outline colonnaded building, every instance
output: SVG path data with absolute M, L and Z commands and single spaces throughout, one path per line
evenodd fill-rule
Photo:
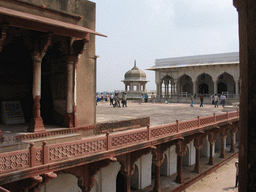
M 204 55 L 193 56 L 179 57 L 160 59 L 155 59 L 155 65 L 147 70 L 155 70 L 155 80 L 157 91 L 157 99 L 160 101 L 187 101 L 187 99 L 191 94 L 196 95 L 204 94 L 205 97 L 215 94 L 225 94 L 233 102 L 238 101 L 239 97 L 239 52 L 230 52 L 232 53 L 227 53 Z
M 0 130 L 0 191 L 18 192 L 22 191 L 45 192 L 59 191 L 66 192 L 75 191 L 90 192 L 129 192 L 133 189 L 142 189 L 153 184 L 153 192 L 161 192 L 160 178 L 161 174 L 167 176 L 175 174 L 175 182 L 184 184 L 183 166 L 194 166 L 194 174 L 200 174 L 200 157 L 205 156 L 211 165 L 215 164 L 214 159 L 219 158 L 215 152 L 220 150 L 220 158 L 225 158 L 227 149 L 235 155 L 236 133 L 238 129 L 239 115 L 238 111 L 213 115 L 185 121 L 178 121 L 165 125 L 151 127 L 149 117 L 110 123 L 96 124 L 96 74 L 95 35 L 105 36 L 94 31 L 95 27 L 95 3 L 84 0 L 64 0 L 60 1 L 44 0 L 0 0 L 0 58 L 1 64 L 0 89 L 1 115 Z

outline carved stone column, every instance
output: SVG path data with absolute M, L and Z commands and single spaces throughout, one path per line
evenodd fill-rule
M 160 93 L 159 98 L 162 98 L 162 94 L 163 96 L 162 91 L 162 81 L 160 84 Z
M 217 87 L 217 81 L 214 81 L 214 94 L 217 94 L 217 90 L 218 92 Z
M 196 149 L 196 163 L 194 168 L 194 172 L 199 173 L 201 172 L 200 163 L 200 149 L 202 148 L 204 141 L 204 137 L 205 139 L 204 135 L 201 135 L 197 137 L 194 140 L 194 145 Z
M 64 126 L 69 127 L 74 127 L 74 72 L 75 56 L 71 56 L 67 58 L 67 113 L 64 122 Z
M 164 160 L 164 152 L 161 148 L 161 145 L 159 145 L 155 147 L 152 152 L 153 155 L 152 162 L 155 167 L 155 182 L 153 190 L 153 192 L 159 192 L 161 191 L 160 182 L 160 172 L 161 172 L 160 168 Z
M 238 130 L 238 127 L 236 125 L 232 125 L 232 128 L 230 129 L 231 139 L 231 145 L 229 153 L 230 152 L 235 153 L 235 135 Z
M 238 95 L 239 95 L 239 80 L 235 81 L 235 88 L 236 86 L 235 94 Z
M 131 165 L 131 154 L 127 154 L 125 155 L 125 159 L 126 160 L 122 161 L 121 166 L 121 172 L 122 174 L 125 178 L 124 186 L 125 192 L 130 192 L 130 183 L 131 177 L 134 172 L 135 168 L 134 165 Z
M 77 40 L 71 43 L 70 49 L 68 54 L 67 57 L 67 111 L 66 116 L 64 120 L 64 126 L 69 127 L 75 127 L 76 125 L 76 114 L 75 116 L 76 110 L 76 106 L 75 102 L 76 98 L 76 75 L 77 65 L 79 58 L 80 54 L 82 54 L 86 43 L 90 42 L 89 41 L 85 39 L 81 40 Z
M 176 145 L 177 161 L 177 174 L 175 182 L 179 183 L 183 183 L 184 181 L 183 172 L 182 174 L 183 164 L 183 156 L 186 154 L 187 150 L 187 145 L 185 141 L 183 140 L 181 141 L 179 141 Z
M 227 142 L 225 142 L 228 132 L 228 131 L 230 127 L 230 125 L 228 125 L 221 129 L 220 135 L 221 139 L 221 152 L 219 158 L 226 158 L 225 147 L 225 143 Z
M 210 165 L 214 165 L 213 149 L 213 146 L 217 139 L 217 133 L 213 132 L 210 132 L 208 136 L 208 140 L 210 144 L 210 155 L 208 164 Z
M 197 92 L 197 81 L 193 81 L 193 94 L 196 94 Z
M 41 95 L 41 66 L 42 60 L 48 49 L 52 39 L 53 34 L 48 32 L 47 36 L 43 37 L 37 37 L 40 39 L 35 40 L 33 54 L 32 52 L 31 56 L 33 60 L 33 108 L 33 112 L 29 128 L 28 129 L 29 132 L 39 132 L 46 131 L 44 127 L 43 121 L 41 117 L 40 103 Z M 41 45 L 44 48 L 40 49 Z

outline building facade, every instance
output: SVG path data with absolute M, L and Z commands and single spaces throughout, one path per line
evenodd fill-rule
M 163 100 L 173 99 L 176 101 L 185 97 L 190 97 L 191 94 L 204 94 L 206 97 L 215 94 L 220 94 L 224 93 L 230 98 L 239 99 L 239 55 L 238 51 L 233 53 L 229 53 L 217 54 L 181 57 L 161 59 L 156 59 L 155 64 L 156 65 L 148 69 L 155 71 L 155 81 L 157 89 L 157 97 L 160 101 Z

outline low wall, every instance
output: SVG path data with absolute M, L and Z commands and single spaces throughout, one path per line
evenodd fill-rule
M 148 117 L 143 117 L 145 118 L 128 119 L 130 120 L 115 121 L 103 123 L 100 123 L 96 124 L 96 133 L 100 134 L 101 133 L 112 132 L 120 130 L 133 129 L 131 128 L 148 127 L 146 126 L 150 125 L 150 118 Z

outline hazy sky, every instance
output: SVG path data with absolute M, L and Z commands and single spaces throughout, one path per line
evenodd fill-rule
M 146 86 L 147 90 L 156 90 L 155 79 L 155 72 L 144 70 L 154 65 L 155 59 L 185 56 L 198 55 L 239 51 L 238 30 L 238 14 L 233 4 L 233 0 L 90 0 L 96 3 L 96 31 L 108 36 L 107 38 L 101 37 L 96 37 L 96 53 L 99 57 L 97 63 L 97 91 L 101 92 L 105 91 L 124 90 L 124 84 L 120 81 L 124 79 L 124 74 L 133 67 L 135 59 L 137 63 L 137 67 L 145 72 L 149 81 Z

